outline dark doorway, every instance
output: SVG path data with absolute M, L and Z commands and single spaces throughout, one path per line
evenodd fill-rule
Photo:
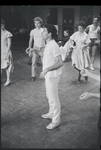
M 47 19 L 47 23 L 54 24 L 52 25 L 57 25 L 57 19 L 58 13 L 57 8 L 50 8 L 50 13 L 48 15 Z
M 92 18 L 93 10 L 93 6 L 80 6 L 80 20 L 81 20 L 85 21 L 86 25 L 86 26 L 92 24 Z
M 68 29 L 70 32 L 70 34 L 72 34 L 74 30 L 74 8 L 64 8 L 63 11 L 63 31 Z

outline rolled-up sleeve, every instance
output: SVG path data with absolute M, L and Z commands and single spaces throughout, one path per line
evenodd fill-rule
M 60 48 L 57 46 L 51 48 L 51 52 L 54 57 L 56 57 L 60 55 L 61 55 Z
M 75 37 L 76 33 L 75 33 L 71 35 L 70 38 L 71 40 L 75 41 Z
M 8 32 L 7 33 L 6 39 L 7 38 L 9 38 L 13 36 L 12 33 Z

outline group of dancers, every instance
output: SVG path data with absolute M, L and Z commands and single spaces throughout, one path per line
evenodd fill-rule
M 60 124 L 61 107 L 58 95 L 58 86 L 62 72 L 63 61 L 65 60 L 66 55 L 69 55 L 69 53 L 72 53 L 71 57 L 72 61 L 72 64 L 74 67 L 79 73 L 77 82 L 80 83 L 81 81 L 81 76 L 84 76 L 86 83 L 88 80 L 88 76 L 87 71 L 86 69 L 90 67 L 91 70 L 94 70 L 93 65 L 95 58 L 95 52 L 97 48 L 98 44 L 100 44 L 100 28 L 98 25 L 99 19 L 98 17 L 94 17 L 92 25 L 89 25 L 85 30 L 85 23 L 84 21 L 80 21 L 78 25 L 78 31 L 71 35 L 69 39 L 65 44 L 64 46 L 59 46 L 57 42 L 56 41 L 57 35 L 57 31 L 54 25 L 50 24 L 46 24 L 41 27 L 42 23 L 42 19 L 39 17 L 37 17 L 33 20 L 35 27 L 30 33 L 29 45 L 27 49 L 26 48 L 26 53 L 32 58 L 31 73 L 31 80 L 34 81 L 36 80 L 36 72 L 37 62 L 40 56 L 42 63 L 42 71 L 40 74 L 40 78 L 45 79 L 45 81 L 46 95 L 48 100 L 49 106 L 49 112 L 46 114 L 42 114 L 42 118 L 48 119 L 52 119 L 52 122 L 45 128 L 49 129 L 53 129 L 59 126 Z M 10 77 L 10 73 L 14 70 L 13 59 L 11 49 L 11 39 L 13 35 L 8 31 L 5 28 L 5 21 L 1 19 L 1 70 L 6 68 L 7 79 L 6 84 L 5 82 L 4 86 L 8 86 L 11 82 Z M 89 53 L 91 47 L 92 49 L 92 58 L 91 60 Z M 89 32 L 88 34 L 84 31 L 87 31 L 89 28 Z
M 98 24 L 99 22 L 99 18 L 95 16 L 93 19 L 93 24 L 89 25 L 85 28 L 85 23 L 84 21 L 80 21 L 78 25 L 78 31 L 71 35 L 69 39 L 65 44 L 64 46 L 60 46 L 61 51 L 62 53 L 62 57 L 64 61 L 68 55 L 71 51 L 72 53 L 71 57 L 72 59 L 72 65 L 79 73 L 77 83 L 81 83 L 81 76 L 80 71 L 83 69 L 87 68 L 93 71 L 94 69 L 94 64 L 96 53 L 97 50 L 100 45 L 100 28 Z M 88 80 L 88 77 L 85 77 L 85 82 L 89 81 Z

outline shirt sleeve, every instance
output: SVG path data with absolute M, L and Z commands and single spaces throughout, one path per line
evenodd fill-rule
M 56 57 L 60 55 L 61 55 L 60 49 L 58 45 L 56 46 L 55 46 L 51 48 L 51 52 L 54 57 Z
M 30 35 L 32 37 L 34 33 L 33 30 L 31 30 Z
M 75 37 L 76 33 L 75 33 L 71 35 L 70 38 L 70 39 L 75 41 Z
M 13 36 L 12 33 L 8 32 L 7 33 L 6 39 L 7 38 L 9 38 Z
M 43 28 L 41 28 L 41 34 L 43 32 Z

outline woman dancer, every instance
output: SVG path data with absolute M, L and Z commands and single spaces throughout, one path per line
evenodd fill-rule
M 8 86 L 11 82 L 10 78 L 10 74 L 13 70 L 13 66 L 14 68 L 13 63 L 13 59 L 11 49 L 11 39 L 13 35 L 8 31 L 5 29 L 5 22 L 2 18 L 1 20 L 1 71 L 2 73 L 2 69 L 6 69 L 7 80 L 4 85 L 4 86 Z
M 73 65 L 75 69 L 77 69 L 79 73 L 77 83 L 80 83 L 81 81 L 81 77 L 80 70 L 85 69 L 83 68 L 88 68 L 90 63 L 89 50 L 87 48 L 90 42 L 90 40 L 88 34 L 84 32 L 85 27 L 85 23 L 84 21 L 80 21 L 78 27 L 78 31 L 71 35 L 70 37 L 70 41 L 73 41 L 75 45 L 72 52 L 72 65 Z M 87 82 L 88 81 L 88 77 L 83 77 L 85 78 L 85 82 Z
M 96 52 L 97 49 L 99 44 L 100 44 L 100 26 L 98 25 L 99 21 L 99 17 L 96 17 L 96 15 L 93 19 L 93 24 L 87 26 L 87 29 L 86 27 L 85 32 L 87 32 L 91 41 L 91 44 L 89 45 L 89 49 L 91 53 L 91 64 L 90 69 L 93 70 L 94 70 L 93 64 L 94 64 Z

